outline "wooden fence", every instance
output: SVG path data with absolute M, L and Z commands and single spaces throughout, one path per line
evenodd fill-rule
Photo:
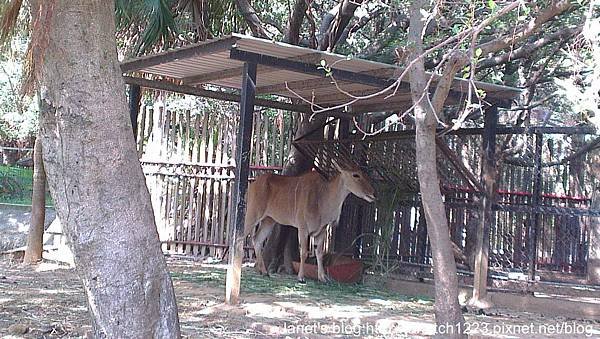
M 210 106 L 206 102 L 200 110 L 175 110 L 158 103 L 142 105 L 138 119 L 138 150 L 151 195 L 160 238 L 165 252 L 206 256 L 223 257 L 229 242 L 230 224 L 231 193 L 233 186 L 235 162 L 234 158 L 238 117 L 237 105 Z M 278 172 L 281 168 L 290 149 L 294 118 L 280 111 L 255 111 L 252 144 L 252 177 L 262 172 Z
M 138 149 L 151 194 L 160 237 L 165 251 L 205 256 L 223 257 L 228 247 L 230 198 L 233 182 L 235 140 L 237 122 L 237 105 L 212 107 L 206 104 L 199 110 L 176 110 L 157 105 L 142 105 L 138 123 Z M 498 180 L 498 198 L 490 234 L 490 267 L 496 271 L 527 270 L 533 264 L 538 269 L 582 275 L 586 269 L 587 244 L 589 239 L 588 218 L 579 213 L 589 206 L 582 183 L 586 181 L 582 160 L 542 168 L 541 200 L 535 214 L 532 208 L 534 167 L 530 164 L 517 164 L 507 161 L 501 165 Z M 338 229 L 328 231 L 327 250 L 351 254 L 386 265 L 404 263 L 425 266 L 432 264 L 426 223 L 418 195 L 414 157 L 414 138 L 409 137 L 393 143 L 380 145 L 370 144 L 352 146 L 348 148 L 358 162 L 370 166 L 380 161 L 380 168 L 369 169 L 376 178 L 380 200 L 378 205 L 368 204 L 352 196 L 345 202 Z M 473 251 L 480 194 L 460 176 L 445 154 L 440 152 L 439 167 L 451 238 L 469 257 Z M 294 119 L 280 111 L 255 111 L 251 160 L 251 176 L 280 170 L 291 147 Z M 457 156 L 454 160 L 479 177 L 481 135 L 446 135 L 442 143 Z M 542 162 L 549 163 L 566 155 L 556 153 L 557 138 L 545 137 L 542 149 Z M 325 139 L 334 140 L 342 137 L 342 126 L 338 123 L 329 125 L 324 131 Z M 328 151 L 316 142 L 310 145 L 318 163 L 328 161 Z M 527 148 L 521 158 L 532 155 L 533 135 L 520 135 Z M 370 132 L 377 130 L 378 124 L 364 119 L 358 122 L 361 129 Z M 499 136 L 499 144 L 506 140 Z
M 588 249 L 590 214 L 599 212 L 589 210 L 591 200 L 586 198 L 592 185 L 583 185 L 591 180 L 585 170 L 586 156 L 563 163 L 559 162 L 574 150 L 558 152 L 556 147 L 562 136 L 537 134 L 525 135 L 511 136 L 520 139 L 525 146 L 518 158 L 531 159 L 530 163 L 516 163 L 510 159 L 499 162 L 498 190 L 493 223 L 490 229 L 490 267 L 498 272 L 535 270 L 541 274 L 548 272 L 585 275 Z M 333 249 L 338 252 L 355 255 L 384 265 L 406 263 L 420 265 L 431 265 L 430 247 L 427 236 L 427 227 L 419 199 L 416 177 L 395 177 L 392 172 L 397 174 L 416 173 L 415 162 L 405 157 L 414 149 L 414 138 L 396 138 L 397 133 L 388 138 L 384 133 L 367 140 L 350 139 L 323 143 L 301 142 L 301 147 L 310 154 L 349 154 L 373 175 L 381 180 L 378 184 L 379 203 L 368 205 L 358 199 L 349 199 L 344 206 L 339 226 L 335 233 Z M 464 251 L 468 259 L 473 256 L 480 195 L 476 189 L 460 178 L 451 160 L 438 150 L 438 165 L 451 238 Z M 479 177 L 481 136 L 477 134 L 467 135 L 446 135 L 441 140 L 475 176 Z M 540 202 L 536 204 L 534 200 L 534 163 L 536 138 L 542 138 L 540 153 L 542 165 Z M 507 136 L 498 136 L 499 145 L 507 140 Z M 377 126 L 364 130 L 375 131 Z M 389 180 L 397 180 L 391 186 Z

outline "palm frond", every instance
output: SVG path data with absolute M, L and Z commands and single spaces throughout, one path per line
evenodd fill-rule
M 173 38 L 177 36 L 177 27 L 172 8 L 177 6 L 178 1 L 166 0 L 115 0 L 117 30 L 121 32 L 134 32 L 134 39 L 135 43 L 134 54 L 139 55 L 152 50 L 159 46 L 164 48 L 168 47 Z
M 138 54 L 142 53 L 149 50 L 159 42 L 163 42 L 163 48 L 168 46 L 164 45 L 169 40 L 172 35 L 177 36 L 177 29 L 171 7 L 167 0 L 145 0 L 144 4 L 147 9 L 147 16 L 146 16 L 148 24 L 138 44 L 137 49 Z

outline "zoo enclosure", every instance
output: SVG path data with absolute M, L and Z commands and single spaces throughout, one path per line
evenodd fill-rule
M 504 141 L 508 135 L 521 139 L 526 147 L 523 158 L 506 159 L 497 163 L 499 167 L 498 184 L 493 205 L 493 216 L 489 224 L 489 264 L 497 276 L 518 272 L 541 279 L 578 281 L 586 272 L 591 218 L 600 216 L 600 211 L 591 209 L 589 196 L 591 187 L 583 184 L 593 179 L 585 169 L 587 153 L 583 152 L 565 162 L 566 153 L 560 153 L 560 145 L 567 136 L 578 140 L 579 148 L 590 147 L 600 143 L 593 129 L 577 127 L 571 128 L 529 128 L 498 127 L 497 133 Z M 325 132 L 325 141 L 316 141 L 320 137 L 297 140 L 295 144 L 307 155 L 316 159 L 315 164 L 326 177 L 332 173 L 331 159 L 353 159 L 377 181 L 382 203 L 373 206 L 353 197 L 344 207 L 341 219 L 333 237 L 335 250 L 376 262 L 385 261 L 385 268 L 413 266 L 430 267 L 431 253 L 419 194 L 415 159 L 414 130 L 388 130 L 378 135 L 365 137 L 355 130 L 340 138 L 327 138 L 329 133 Z M 482 128 L 465 128 L 438 136 L 438 167 L 452 241 L 467 255 L 466 264 L 472 268 L 475 252 L 476 225 L 480 216 L 482 192 L 478 177 L 481 170 Z M 369 132 L 381 129 L 384 125 L 365 123 L 360 129 Z
M 237 123 L 234 106 L 229 114 L 212 114 L 207 111 L 169 110 L 163 103 L 142 105 L 138 119 L 138 147 L 152 197 L 164 249 L 169 252 L 223 257 L 229 244 L 231 195 L 233 180 L 235 133 Z M 557 143 L 575 129 L 534 128 L 519 135 L 530 148 L 525 151 L 530 163 L 511 158 L 502 167 L 498 180 L 498 199 L 494 207 L 494 226 L 490 227 L 490 245 L 489 266 L 498 274 L 505 275 L 514 271 L 527 273 L 534 269 L 545 279 L 583 276 L 586 272 L 590 217 L 599 213 L 590 209 L 590 200 L 580 182 L 585 182 L 585 154 L 569 163 L 560 163 L 560 157 L 566 156 L 551 149 L 552 143 Z M 325 141 L 314 141 L 307 137 L 294 142 L 302 151 L 315 158 L 317 168 L 329 174 L 331 160 L 345 157 L 360 164 L 376 182 L 383 201 L 392 202 L 387 205 L 369 205 L 352 196 L 344 206 L 340 224 L 330 234 L 329 248 L 333 251 L 342 251 L 370 261 L 384 257 L 387 266 L 431 266 L 431 253 L 419 195 L 415 163 L 414 130 L 389 129 L 378 136 L 362 138 L 348 124 L 344 133 L 340 120 L 332 120 L 324 130 Z M 457 166 L 468 168 L 471 173 L 480 173 L 481 128 L 458 130 L 440 137 L 438 164 L 452 239 L 470 260 L 474 254 L 474 238 L 481 198 L 480 188 L 473 184 L 478 174 L 467 179 Z M 294 118 L 280 110 L 255 111 L 252 138 L 252 176 L 267 171 L 276 172 L 280 170 L 289 151 L 294 130 Z M 542 175 L 539 206 L 533 210 L 536 145 L 542 143 L 541 160 L 555 163 L 552 167 L 540 163 Z M 382 128 L 382 124 L 362 119 L 361 130 L 372 131 Z M 509 128 L 499 128 L 498 135 L 507 135 Z M 575 134 L 585 144 L 586 134 Z M 461 159 L 452 158 L 452 154 L 463 154 Z M 252 251 L 248 247 L 246 255 L 251 257 Z M 594 132 L 583 128 L 582 133 Z M 535 261 L 529 258 L 535 252 Z

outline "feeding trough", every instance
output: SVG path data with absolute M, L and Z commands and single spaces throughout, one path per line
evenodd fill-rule
M 362 281 L 363 266 L 362 262 L 354 259 L 351 257 L 333 253 L 331 254 L 324 255 L 324 268 L 327 275 L 333 280 L 342 283 L 356 283 Z M 316 262 L 316 258 L 310 258 L 305 262 L 304 269 L 305 277 L 315 280 L 318 280 L 318 270 Z M 300 263 L 294 260 L 293 265 L 294 271 L 298 273 Z

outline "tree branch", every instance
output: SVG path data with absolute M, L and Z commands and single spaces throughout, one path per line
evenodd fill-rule
M 551 20 L 568 10 L 572 7 L 570 1 L 560 0 L 558 1 L 554 1 L 545 9 L 538 14 L 535 19 L 521 26 L 513 33 L 508 34 L 494 40 L 481 44 L 476 47 L 481 49 L 483 55 L 500 51 L 510 47 L 516 43 L 530 36 L 541 28 L 543 24 Z
M 450 56 L 442 75 L 440 78 L 433 96 L 432 103 L 433 108 L 434 112 L 438 113 L 442 111 L 452 83 L 455 75 L 469 59 L 467 55 L 463 52 L 459 51 L 456 51 Z
M 566 41 L 580 34 L 583 28 L 583 24 L 572 28 L 563 29 L 549 35 L 541 38 L 531 43 L 528 43 L 510 52 L 505 53 L 501 55 L 481 60 L 477 65 L 477 71 L 511 61 L 527 57 L 536 50 L 557 41 Z
M 236 3 L 241 14 L 244 18 L 250 29 L 255 37 L 265 38 L 270 39 L 270 35 L 264 28 L 265 25 L 257 15 L 254 9 L 248 0 L 236 0 Z
M 353 17 L 356 9 L 362 4 L 363 0 L 343 0 L 338 9 L 337 13 L 322 38 L 319 44 L 319 50 L 325 51 L 326 50 L 331 52 L 342 34 L 345 28 Z
M 284 42 L 295 45 L 298 45 L 299 41 L 300 31 L 307 7 L 307 0 L 296 0 L 294 4 L 292 12 L 290 15 L 289 23 L 286 32 L 284 39 Z

